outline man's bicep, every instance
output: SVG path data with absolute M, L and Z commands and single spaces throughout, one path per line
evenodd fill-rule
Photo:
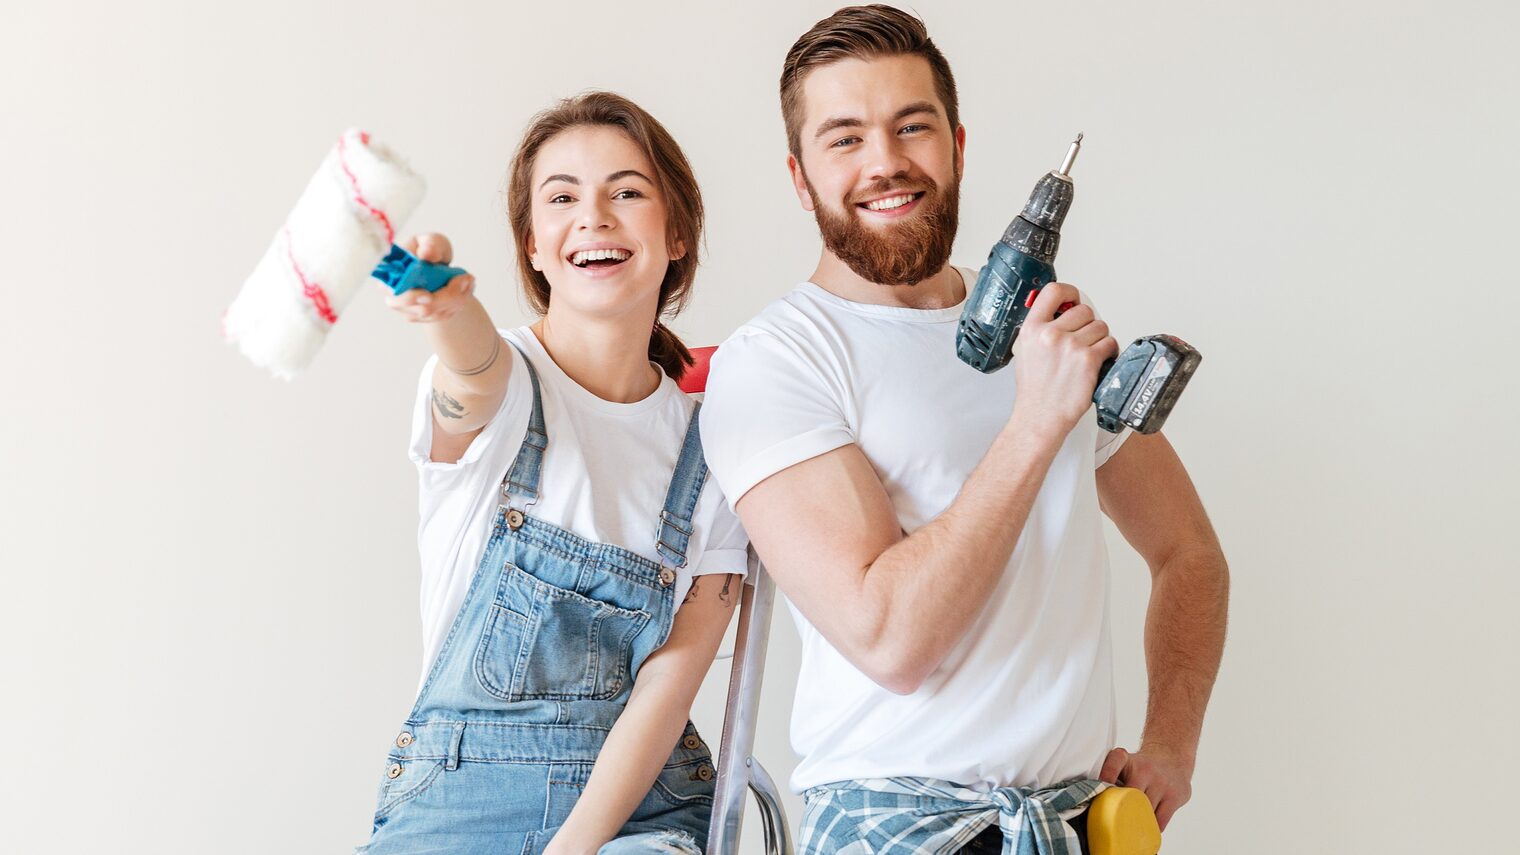
M 735 508 L 756 550 L 780 588 L 833 645 L 849 656 L 859 632 L 871 632 L 872 603 L 863 600 L 862 582 L 869 567 L 887 549 L 902 539 L 903 533 L 881 481 L 859 447 L 851 443 L 796 464 L 763 479 L 740 499 Z
M 1095 472 L 1100 507 L 1113 521 L 1126 540 L 1155 570 L 1180 548 L 1217 547 L 1217 540 L 1195 488 L 1179 457 L 1162 433 L 1131 436 L 1108 461 Z

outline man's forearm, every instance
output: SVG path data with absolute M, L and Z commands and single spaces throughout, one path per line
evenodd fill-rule
M 964 636 L 1001 578 L 1060 443 L 1046 432 L 1027 429 L 1016 418 L 999 435 L 949 508 L 929 523 L 892 545 L 864 570 L 860 585 L 866 602 L 877 603 L 876 637 L 871 645 L 885 662 L 893 663 L 890 690 L 912 692 Z
M 1222 656 L 1226 629 L 1229 574 L 1223 554 L 1209 548 L 1175 555 L 1154 573 L 1145 629 L 1145 644 L 1149 689 L 1146 719 L 1140 749 L 1142 753 L 1162 751 L 1185 763 L 1189 772 L 1194 764 L 1204 716 Z

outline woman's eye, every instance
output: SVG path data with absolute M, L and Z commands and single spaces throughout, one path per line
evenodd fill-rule
M 562 204 L 571 201 L 571 197 L 567 194 L 556 194 L 547 201 L 551 204 Z
M 642 198 L 644 194 L 639 191 L 632 189 L 623 189 L 614 194 L 614 199 L 619 199 Z

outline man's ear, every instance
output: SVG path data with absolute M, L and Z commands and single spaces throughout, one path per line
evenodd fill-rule
M 964 174 L 964 154 L 966 138 L 966 127 L 962 124 L 957 126 L 955 133 L 955 144 L 956 150 L 955 154 L 957 169 L 959 174 Z
M 787 158 L 787 167 L 793 183 L 795 191 L 803 209 L 809 212 L 814 212 L 813 199 L 808 189 L 807 181 L 799 160 L 795 155 L 789 154 Z

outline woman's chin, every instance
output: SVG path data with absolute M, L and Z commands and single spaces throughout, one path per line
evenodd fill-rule
M 598 279 L 592 282 L 582 281 L 557 285 L 551 282 L 551 306 L 557 314 L 566 313 L 570 316 L 580 316 L 590 320 L 614 320 L 632 315 L 648 315 L 650 308 L 658 302 L 658 282 L 640 287 L 632 283 L 609 279 Z

